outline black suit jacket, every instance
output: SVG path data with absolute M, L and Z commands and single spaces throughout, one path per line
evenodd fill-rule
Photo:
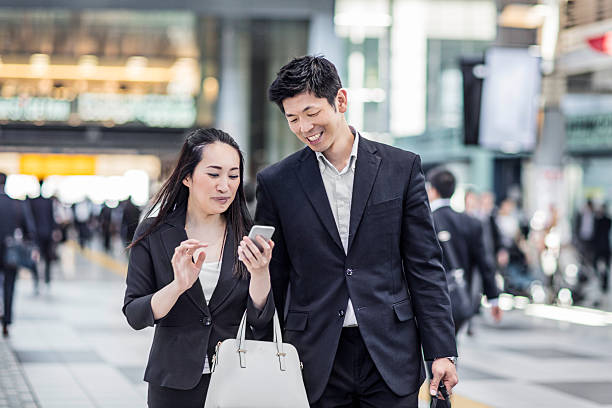
M 344 313 L 349 297 L 352 301 L 362 337 L 375 364 L 385 381 L 396 394 L 405 395 L 415 392 L 423 381 L 421 345 L 426 359 L 457 355 L 445 272 L 441 263 L 441 253 L 433 227 L 419 157 L 414 154 L 360 137 L 356 162 L 350 220 L 348 253 L 345 254 L 326 194 L 315 153 L 307 147 L 258 173 L 257 207 L 256 216 L 258 223 L 276 226 L 275 247 L 270 268 L 275 301 L 279 310 L 287 310 L 284 323 L 285 339 L 296 346 L 304 365 L 303 375 L 310 402 L 319 399 L 329 379 L 344 319 Z
M 477 268 L 482 277 L 483 287 L 484 292 L 488 299 L 498 298 L 499 294 L 499 290 L 495 281 L 495 272 L 493 267 L 488 260 L 483 241 L 483 231 L 481 221 L 467 214 L 454 211 L 450 206 L 444 206 L 433 211 L 434 224 L 437 232 L 444 231 L 448 231 L 450 235 L 449 245 L 452 245 L 458 264 L 456 267 L 461 267 L 465 273 L 465 277 L 469 287 L 471 287 L 474 269 Z M 447 270 L 453 269 L 450 264 L 448 255 L 444 255 L 444 264 Z
M 274 314 L 273 296 L 269 295 L 263 310 L 256 309 L 248 293 L 249 279 L 240 279 L 234 276 L 233 269 L 236 248 L 228 227 L 228 237 L 225 244 L 219 281 L 207 306 L 199 280 L 188 290 L 180 296 L 170 312 L 162 319 L 155 321 L 151 307 L 151 298 L 153 294 L 171 282 L 174 277 L 171 261 L 175 248 L 188 238 L 185 231 L 185 208 L 175 212 L 149 235 L 131 249 L 123 311 L 129 324 L 136 330 L 155 325 L 155 332 L 144 380 L 153 384 L 184 390 L 194 388 L 201 378 L 206 354 L 210 359 L 214 354 L 217 342 L 236 336 L 243 313 L 247 309 L 247 321 L 256 331 L 257 338 L 263 336 Z M 139 226 L 135 236 L 141 236 L 153 222 L 153 218 L 147 218 Z
M 11 198 L 0 187 L 0 220 L 0 270 L 5 268 L 4 262 L 5 240 L 10 237 L 13 237 L 16 229 L 20 228 L 23 234 L 24 240 L 34 240 L 36 237 L 36 230 L 34 221 L 29 207 L 27 201 L 22 201 Z
M 40 244 L 45 241 L 50 241 L 52 238 L 52 234 L 57 226 L 54 216 L 53 205 L 52 199 L 39 196 L 39 197 L 29 200 L 29 202 L 36 225 L 37 238 Z

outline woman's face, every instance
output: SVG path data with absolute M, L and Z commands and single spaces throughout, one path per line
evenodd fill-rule
M 226 211 L 233 201 L 240 183 L 240 156 L 234 148 L 227 144 L 219 142 L 215 142 L 204 147 L 201 160 L 195 168 L 192 175 L 185 178 L 182 183 L 189 188 L 188 208 L 203 212 L 207 214 L 220 214 Z

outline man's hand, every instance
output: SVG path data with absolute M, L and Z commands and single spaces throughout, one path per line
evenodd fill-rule
M 455 364 L 445 357 L 435 359 L 432 365 L 432 379 L 430 383 L 430 395 L 435 396 L 439 399 L 445 399 L 442 395 L 438 393 L 438 387 L 441 380 L 448 391 L 449 395 L 452 394 L 452 389 L 458 382 Z
M 503 312 L 501 308 L 497 305 L 491 307 L 491 314 L 496 322 L 500 322 L 502 318 Z

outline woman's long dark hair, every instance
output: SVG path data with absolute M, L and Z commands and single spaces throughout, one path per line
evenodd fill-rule
M 243 187 L 244 183 L 244 158 L 237 143 L 229 134 L 217 129 L 196 129 L 188 135 L 182 147 L 179 157 L 172 173 L 152 200 L 151 205 L 144 219 L 150 216 L 155 209 L 160 208 L 154 221 L 148 229 L 127 247 L 132 248 L 151 233 L 158 225 L 165 221 L 172 211 L 186 205 L 190 190 L 182 183 L 185 178 L 192 175 L 195 168 L 202 158 L 202 153 L 207 145 L 217 142 L 224 143 L 234 148 L 240 157 L 240 182 L 234 200 L 223 214 L 231 227 L 226 239 L 232 239 L 234 243 L 234 248 L 237 249 L 242 237 L 246 235 L 252 224 L 252 220 L 246 205 L 246 201 Z M 243 263 L 237 260 L 237 250 L 233 258 L 235 275 L 245 279 L 249 275 Z

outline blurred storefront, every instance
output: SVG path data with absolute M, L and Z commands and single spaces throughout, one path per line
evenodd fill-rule
M 580 2 L 569 2 L 563 5 L 561 12 L 562 31 L 560 32 L 558 70 L 563 80 L 562 86 L 565 91 L 561 103 L 561 107 L 565 121 L 565 170 L 573 181 L 569 202 L 573 209 L 579 208 L 588 197 L 599 203 L 612 199 L 612 181 L 609 176 L 612 169 L 612 93 L 612 1 L 600 0 L 587 3 L 592 7 L 576 7 Z
M 247 1 L 189 1 L 174 5 L 138 0 L 105 2 L 48 0 L 26 2 L 16 9 L 14 2 L 0 1 L 0 151 L 11 152 L 154 155 L 162 161 L 162 172 L 173 159 L 185 133 L 193 127 L 218 126 L 233 135 L 247 154 L 249 174 L 295 150 L 297 146 L 296 138 L 288 138 L 283 119 L 266 100 L 266 90 L 277 69 L 291 57 L 317 51 L 334 58 L 339 47 L 334 41 L 333 2 L 321 0 L 309 2 L 264 0 L 255 3 Z
M 368 136 L 421 154 L 425 170 L 444 163 L 457 174 L 462 189 L 468 187 L 481 191 L 493 191 L 499 199 L 511 196 L 533 209 L 540 207 L 530 179 L 543 172 L 552 179 L 548 189 L 558 191 L 558 171 L 550 168 L 549 138 L 541 135 L 556 133 L 554 112 L 546 122 L 547 113 L 541 98 L 543 88 L 551 86 L 549 78 L 553 71 L 559 21 L 558 14 L 559 4 L 556 0 L 538 1 L 448 0 L 386 0 L 368 1 L 336 0 L 336 32 L 342 38 L 349 92 L 354 110 L 356 99 L 358 109 L 349 115 L 349 121 L 360 126 Z M 478 99 L 468 94 L 465 81 L 466 72 L 479 82 Z M 466 110 L 472 117 L 472 123 L 467 123 Z
M 363 129 L 367 136 L 420 153 L 426 169 L 444 162 L 457 173 L 462 184 L 473 184 L 484 190 L 492 189 L 494 182 L 494 154 L 482 148 L 463 145 L 463 99 L 461 59 L 468 57 L 483 58 L 484 52 L 493 45 L 498 35 L 496 3 L 492 0 L 472 1 L 379 0 L 371 1 L 336 0 L 336 31 L 342 39 L 347 71 L 343 77 L 349 78 L 348 87 L 352 105 L 349 121 Z
M 33 0 L 16 7 L 14 2 L 0 0 L 0 171 L 44 178 L 53 173 L 35 174 L 22 165 L 27 154 L 38 154 L 44 161 L 73 163 L 75 158 L 86 156 L 95 164 L 87 169 L 66 165 L 55 174 L 109 177 L 124 177 L 127 170 L 139 170 L 152 182 L 164 176 L 175 158 L 184 136 L 191 128 L 215 126 L 228 131 L 239 143 L 247 158 L 247 179 L 264 166 L 296 150 L 300 143 L 288 133 L 284 120 L 273 105 L 267 102 L 267 88 L 279 67 L 292 57 L 312 52 L 323 53 L 336 61 L 340 46 L 334 34 L 334 6 L 332 1 L 320 0 L 310 2 L 265 0 L 254 2 L 239 0 L 234 1 L 192 0 L 177 5 L 138 0 L 94 1 Z M 107 165 L 110 156 L 113 162 L 127 165 Z

